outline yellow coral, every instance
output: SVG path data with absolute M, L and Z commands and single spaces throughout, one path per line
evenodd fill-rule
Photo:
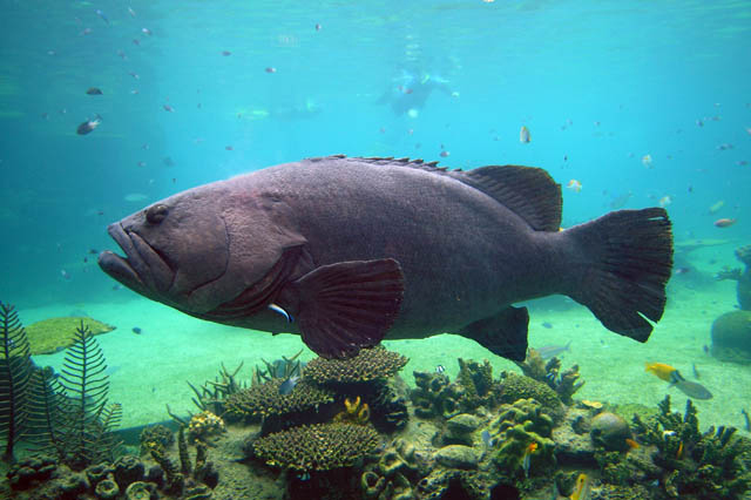
M 369 405 L 366 403 L 362 403 L 361 397 L 357 396 L 354 401 L 347 398 L 344 400 L 345 410 L 334 417 L 334 421 L 341 422 L 348 421 L 360 425 L 364 425 L 369 422 L 370 412 Z
M 209 411 L 205 411 L 191 417 L 188 428 L 190 436 L 196 439 L 201 439 L 211 435 L 214 435 L 225 431 L 225 425 L 222 418 Z

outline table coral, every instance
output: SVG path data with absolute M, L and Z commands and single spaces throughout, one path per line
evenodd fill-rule
M 301 412 L 334 401 L 334 396 L 333 392 L 303 378 L 288 395 L 280 394 L 280 387 L 284 380 L 280 379 L 272 379 L 262 384 L 242 390 L 228 397 L 226 401 L 226 416 L 236 419 L 248 419 L 254 417 L 261 417 L 278 416 L 295 412 Z
M 257 439 L 252 446 L 255 454 L 269 465 L 301 471 L 320 471 L 349 466 L 375 449 L 380 441 L 379 435 L 372 427 L 347 423 L 329 423 L 298 426 Z
M 380 345 L 372 348 L 361 349 L 356 356 L 346 359 L 327 359 L 319 357 L 308 362 L 303 371 L 304 377 L 312 380 L 320 384 L 345 384 L 365 382 L 388 378 L 399 372 L 407 364 L 408 359 L 400 354 L 386 349 Z

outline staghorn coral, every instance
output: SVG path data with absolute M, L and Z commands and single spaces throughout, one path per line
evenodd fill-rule
M 410 392 L 410 397 L 415 408 L 415 413 L 419 418 L 429 419 L 444 413 L 444 402 L 448 397 L 447 389 L 450 383 L 449 377 L 445 373 L 429 372 L 421 372 L 415 371 L 413 374 L 415 380 L 416 388 Z M 455 400 L 449 406 L 456 407 Z
M 263 460 L 269 465 L 300 471 L 321 471 L 350 466 L 374 450 L 378 445 L 380 440 L 378 434 L 372 427 L 347 423 L 329 423 L 298 426 L 257 439 L 253 444 L 253 450 L 256 456 Z
M 532 398 L 539 402 L 544 410 L 546 412 L 557 421 L 563 417 L 564 411 L 561 400 L 556 392 L 544 383 L 535 380 L 529 377 L 519 375 L 509 372 L 503 372 L 501 376 L 501 385 L 500 400 L 502 403 L 511 404 L 520 399 Z
M 244 363 L 242 361 L 233 372 L 229 372 L 222 362 L 219 374 L 213 381 L 207 381 L 198 388 L 189 382 L 187 383 L 196 396 L 191 399 L 197 407 L 202 411 L 210 411 L 215 414 L 219 415 L 224 413 L 225 409 L 225 401 L 229 396 L 247 388 L 247 384 L 236 380 L 237 375 Z
M 261 384 L 238 392 L 229 396 L 226 401 L 226 417 L 237 420 L 243 419 L 248 420 L 254 417 L 265 417 L 276 416 L 313 409 L 320 405 L 334 401 L 333 392 L 304 379 L 299 382 L 289 394 L 285 395 L 281 394 L 279 389 L 284 380 L 275 378 Z
M 289 358 L 284 356 L 271 362 L 261 359 L 265 365 L 265 368 L 260 368 L 256 366 L 253 371 L 251 382 L 252 385 L 260 385 L 274 378 L 288 379 L 294 376 L 299 376 L 306 363 L 296 360 L 303 351 L 302 349 L 293 356 Z
M 411 391 L 410 396 L 415 407 L 415 413 L 418 417 L 427 419 L 438 416 L 447 419 L 461 413 L 472 413 L 481 406 L 490 407 L 496 406 L 498 401 L 499 385 L 492 380 L 492 368 L 487 360 L 483 364 L 473 361 L 467 361 L 458 358 L 460 369 L 456 381 L 450 382 L 448 376 L 443 373 L 427 372 L 412 372 L 415 378 L 416 388 Z
M 690 494 L 701 500 L 737 500 L 751 487 L 751 471 L 743 458 L 751 449 L 751 441 L 735 435 L 736 428 L 720 426 L 716 431 L 713 425 L 704 433 L 700 432 L 696 408 L 689 398 L 683 416 L 676 412 L 671 412 L 669 395 L 659 404 L 660 414 L 644 423 L 636 414 L 633 420 L 636 433 L 641 441 L 656 447 L 657 451 L 652 456 L 653 462 L 668 472 L 662 484 L 665 493 L 672 498 Z
M 388 378 L 399 372 L 407 363 L 409 359 L 397 353 L 380 346 L 369 348 L 361 349 L 356 356 L 346 359 L 327 359 L 319 357 L 312 360 L 306 365 L 303 371 L 304 377 L 320 384 L 347 384 L 365 382 Z
M 524 362 L 515 362 L 521 368 L 524 375 L 535 380 L 546 384 L 557 393 L 562 402 L 567 405 L 571 405 L 573 402 L 572 396 L 584 385 L 584 381 L 579 381 L 580 376 L 578 364 L 573 366 L 567 370 L 561 373 L 561 362 L 559 358 L 555 357 L 551 358 L 547 363 L 545 361 L 537 350 L 530 348 Z
M 492 373 L 492 367 L 487 359 L 481 364 L 472 360 L 466 361 L 461 358 L 457 358 L 460 368 L 457 378 L 456 383 L 464 388 L 459 399 L 459 405 L 463 411 L 467 412 L 472 411 L 480 406 L 492 407 L 496 405 L 497 396 L 494 385 Z
M 369 403 L 371 410 L 370 421 L 379 432 L 388 433 L 405 428 L 409 418 L 409 412 L 407 406 L 406 394 L 408 390 L 403 380 L 399 376 L 391 378 L 387 381 L 371 384 L 372 391 L 368 394 Z

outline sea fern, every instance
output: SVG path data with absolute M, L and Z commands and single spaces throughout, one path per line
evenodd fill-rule
M 0 434 L 6 442 L 5 450 L 1 459 L 11 463 L 14 459 L 14 447 L 23 434 L 28 416 L 29 388 L 33 366 L 30 356 L 29 342 L 24 329 L 13 306 L 0 302 Z
M 64 433 L 61 437 L 65 444 L 64 461 L 73 468 L 79 470 L 101 459 L 107 451 L 100 447 L 102 436 L 111 431 L 103 422 L 102 417 L 111 419 L 112 415 L 110 411 L 105 413 L 109 388 L 108 376 L 105 372 L 107 367 L 101 348 L 89 329 L 82 321 L 74 335 L 74 344 L 67 349 L 63 367 L 59 378 L 62 389 L 70 404 L 62 414 L 61 427 Z
M 70 413 L 71 403 L 65 396 L 56 375 L 51 367 L 45 367 L 35 371 L 32 380 L 29 408 L 28 427 L 26 435 L 28 440 L 32 443 L 32 451 L 43 454 L 50 454 L 60 457 L 65 456 L 66 444 L 64 438 L 63 416 Z

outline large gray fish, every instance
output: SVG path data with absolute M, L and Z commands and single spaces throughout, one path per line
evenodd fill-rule
M 489 166 L 466 171 L 450 171 L 418 160 L 332 156 L 275 166 L 177 193 L 109 226 L 108 231 L 126 254 L 125 258 L 108 251 L 100 253 L 99 264 L 106 273 L 138 293 L 202 319 L 264 331 L 298 333 L 312 350 L 325 357 L 346 357 L 385 338 L 422 338 L 445 332 L 458 333 L 509 359 L 523 361 L 527 347 L 528 309 L 512 307 L 513 302 L 562 293 L 587 306 L 606 328 L 644 343 L 665 309 L 665 287 L 673 266 L 671 224 L 662 208 L 613 212 L 598 219 L 561 231 L 562 190 L 543 169 L 515 166 Z

